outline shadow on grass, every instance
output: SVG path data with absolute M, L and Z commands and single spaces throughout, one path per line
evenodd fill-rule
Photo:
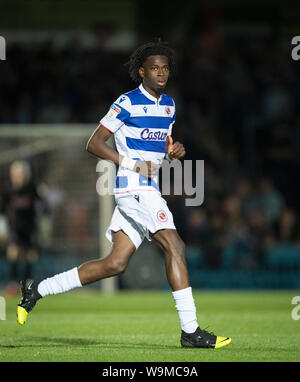
M 53 337 L 27 337 L 22 344 L 0 344 L 0 349 L 3 348 L 9 349 L 18 348 L 43 347 L 73 346 L 99 346 L 109 348 L 113 348 L 144 349 L 146 348 L 156 350 L 171 350 L 180 349 L 180 346 L 175 346 L 156 344 L 142 343 L 114 342 L 110 342 L 104 341 L 100 339 L 96 340 L 84 338 L 75 338 Z

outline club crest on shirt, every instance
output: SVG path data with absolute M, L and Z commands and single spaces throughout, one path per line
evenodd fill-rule
M 157 213 L 157 219 L 161 222 L 166 222 L 168 219 L 166 212 L 163 210 L 159 210 Z
M 107 115 L 107 118 L 111 120 L 115 119 L 121 111 L 121 109 L 115 104 L 113 104 L 110 109 Z
M 170 115 L 171 111 L 169 106 L 166 106 L 165 111 L 168 116 Z

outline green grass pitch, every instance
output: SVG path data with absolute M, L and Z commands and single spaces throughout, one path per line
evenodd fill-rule
M 21 327 L 16 323 L 15 307 L 20 298 L 6 298 L 6 320 L 0 321 L 0 361 L 7 362 L 174 362 L 300 362 L 300 320 L 293 320 L 291 314 L 294 307 L 291 302 L 294 296 L 300 295 L 300 291 L 249 292 L 245 291 L 193 291 L 200 326 L 218 334 L 232 337 L 232 344 L 219 350 L 203 349 L 181 349 L 180 344 L 180 330 L 177 312 L 170 292 L 123 291 L 111 296 L 105 296 L 99 291 L 86 288 L 55 296 L 49 296 L 39 301 L 28 317 L 27 323 Z

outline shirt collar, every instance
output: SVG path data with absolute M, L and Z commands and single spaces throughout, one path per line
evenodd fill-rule
M 142 82 L 139 87 L 140 91 L 149 99 L 155 102 L 155 103 L 157 102 L 159 103 L 161 101 L 162 95 L 158 99 L 145 90 L 145 89 L 142 84 Z

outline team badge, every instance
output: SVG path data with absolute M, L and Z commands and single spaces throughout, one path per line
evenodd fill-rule
M 166 222 L 168 219 L 166 212 L 163 210 L 159 210 L 157 213 L 157 219 L 161 222 Z
M 168 116 L 169 116 L 171 112 L 170 107 L 166 106 L 165 111 Z
M 113 104 L 110 109 L 107 115 L 107 118 L 111 120 L 115 119 L 121 111 L 121 109 L 115 104 Z

